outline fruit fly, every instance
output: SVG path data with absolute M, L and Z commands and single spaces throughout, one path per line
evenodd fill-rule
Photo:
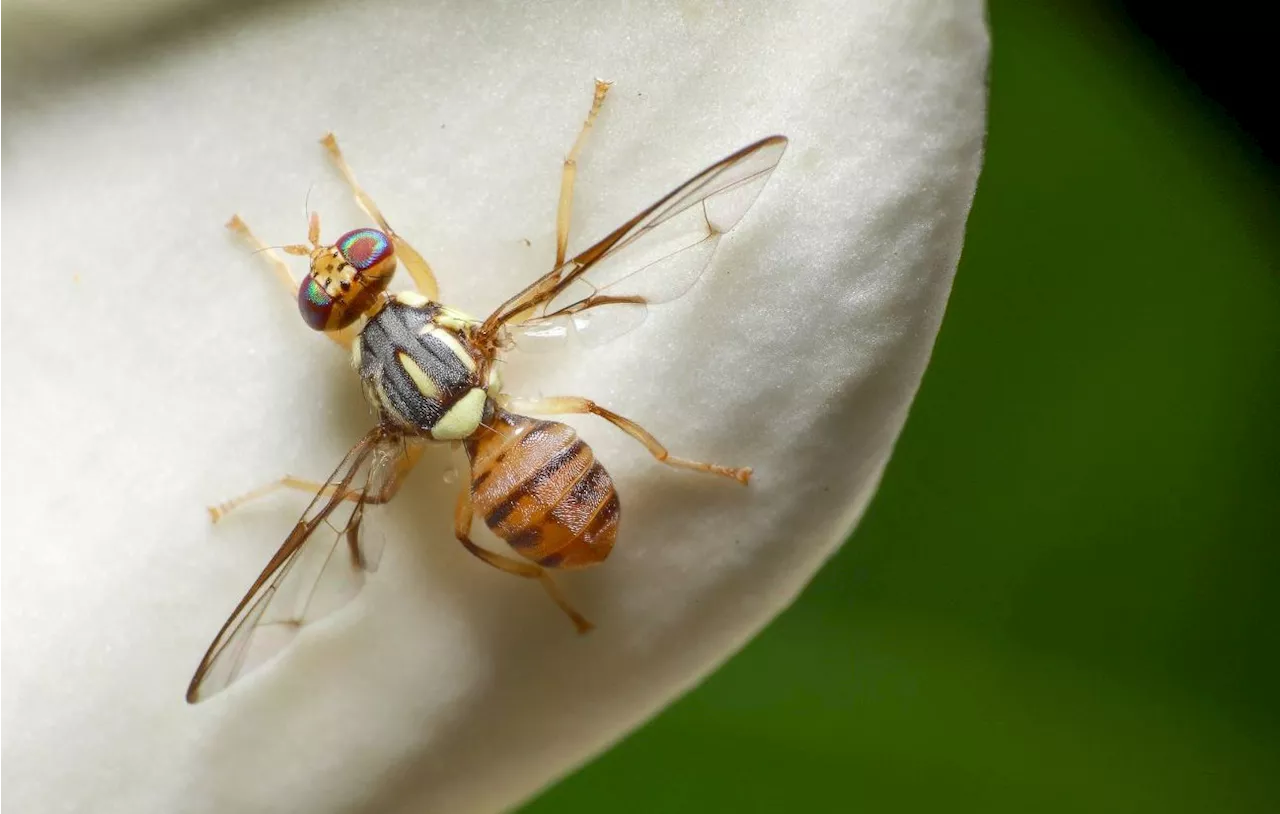
M 588 445 L 565 423 L 528 417 L 526 413 L 598 415 L 641 443 L 662 464 L 748 482 L 752 470 L 678 458 L 639 424 L 583 397 L 519 398 L 503 392 L 498 362 L 503 352 L 524 340 L 577 336 L 584 344 L 599 343 L 638 326 L 649 305 L 673 300 L 689 289 L 706 267 L 720 237 L 739 222 L 782 157 L 788 141 L 779 135 L 762 139 L 709 166 L 576 256 L 566 258 L 577 158 L 611 85 L 597 80 L 591 108 L 563 164 L 556 222 L 556 257 L 552 268 L 480 321 L 441 303 L 429 263 L 392 228 L 356 179 L 331 133 L 321 141 L 361 208 L 377 226 L 354 230 L 323 244 L 318 214 L 309 214 L 307 243 L 280 247 L 286 254 L 309 258 L 309 272 L 298 285 L 283 259 L 256 237 L 237 215 L 227 225 L 261 253 L 296 301 L 305 323 L 347 350 L 379 423 L 351 449 L 326 482 L 316 483 L 288 476 L 211 509 L 215 521 L 242 503 L 285 487 L 313 492 L 312 502 L 213 640 L 191 679 L 185 698 L 193 703 L 215 694 L 279 651 L 298 629 L 349 601 L 378 560 L 377 546 L 362 531 L 367 511 L 392 499 L 430 442 L 462 444 L 471 467 L 455 508 L 455 536 L 468 552 L 501 571 L 538 581 L 581 633 L 592 626 L 567 600 L 549 573 L 553 569 L 580 569 L 604 561 L 617 539 L 622 509 L 613 482 Z M 471 541 L 474 513 L 520 557 L 498 554 Z M 391 295 L 386 288 L 401 265 L 412 280 L 415 289 Z

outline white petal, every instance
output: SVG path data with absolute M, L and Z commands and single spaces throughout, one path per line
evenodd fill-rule
M 385 809 L 455 811 L 508 807 L 610 744 L 712 669 L 786 605 L 851 529 L 873 492 L 923 371 L 946 302 L 981 157 L 987 39 L 980 4 L 814 2 L 739 6 L 575 4 L 558 9 L 455 3 L 292 4 L 217 21 L 66 79 L 22 86 L 6 96 L 4 292 L 5 797 L 16 810 L 220 811 Z M 287 472 L 322 477 L 370 422 L 345 359 L 305 327 L 270 278 L 220 228 L 238 210 L 272 243 L 304 238 L 303 195 L 325 215 L 325 235 L 361 223 L 314 140 L 332 128 L 389 218 L 433 262 L 449 303 L 478 314 L 549 265 L 560 161 L 583 116 L 594 75 L 617 81 L 581 164 L 575 246 L 584 245 L 702 166 L 757 137 L 782 131 L 793 143 L 770 185 L 689 297 L 655 312 L 639 331 L 563 366 L 536 362 L 506 371 L 511 391 L 584 394 L 640 421 L 679 454 L 756 467 L 750 488 L 666 469 L 601 421 L 573 420 L 615 476 L 624 506 L 623 537 L 607 565 L 560 581 L 599 629 L 579 639 L 537 587 L 487 569 L 452 542 L 448 453 L 430 456 L 392 507 L 389 548 L 378 576 L 351 607 L 303 636 L 275 663 L 198 708 L 183 703 L 183 687 L 207 641 L 292 523 L 303 499 L 273 498 L 211 529 L 202 506 Z

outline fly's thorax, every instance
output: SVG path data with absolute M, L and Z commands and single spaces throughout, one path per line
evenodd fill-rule
M 388 298 L 385 306 L 370 319 L 353 345 L 353 363 L 359 373 L 367 400 L 384 420 L 412 433 L 443 441 L 461 440 L 473 434 L 491 408 L 488 394 L 496 375 L 469 338 L 474 319 L 410 291 Z

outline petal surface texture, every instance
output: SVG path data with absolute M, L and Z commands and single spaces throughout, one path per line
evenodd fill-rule
M 6 84 L 3 281 L 5 789 L 13 809 L 152 812 L 495 811 L 515 805 L 626 734 L 721 663 L 786 606 L 851 531 L 874 492 L 928 360 L 946 304 L 982 157 L 988 40 L 981 3 L 803 1 L 799 3 L 675 4 L 293 3 L 224 13 L 201 6 L 192 23 L 159 22 L 97 44 L 93 61 Z M 278 659 L 205 703 L 188 707 L 182 692 L 203 648 L 306 505 L 303 494 L 268 497 L 212 527 L 203 508 L 286 473 L 322 479 L 372 422 L 347 358 L 302 323 L 291 295 L 221 227 L 237 211 L 270 244 L 305 241 L 304 199 L 321 214 L 326 239 L 366 224 L 316 141 L 331 129 L 388 220 L 432 262 L 446 303 L 481 316 L 551 265 L 561 162 L 581 123 L 597 76 L 616 82 L 581 157 L 571 250 L 583 248 L 707 164 L 760 137 L 781 132 L 792 142 L 768 186 L 687 296 L 652 311 L 641 327 L 602 347 L 513 357 L 503 374 L 510 393 L 586 396 L 643 424 L 677 455 L 755 468 L 750 487 L 657 465 L 638 444 L 594 417 L 569 418 L 614 477 L 624 512 L 618 545 L 604 566 L 560 577 L 561 587 L 598 628 L 581 638 L 534 584 L 490 570 L 454 542 L 451 521 L 461 459 L 443 445 L 427 454 L 378 527 L 388 540 L 381 568 L 354 603 L 300 635 Z

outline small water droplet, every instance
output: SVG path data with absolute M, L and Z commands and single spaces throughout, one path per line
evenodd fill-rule
M 443 472 L 442 477 L 443 481 L 447 484 L 453 484 L 457 482 L 458 478 L 458 473 L 456 468 L 449 468 Z

